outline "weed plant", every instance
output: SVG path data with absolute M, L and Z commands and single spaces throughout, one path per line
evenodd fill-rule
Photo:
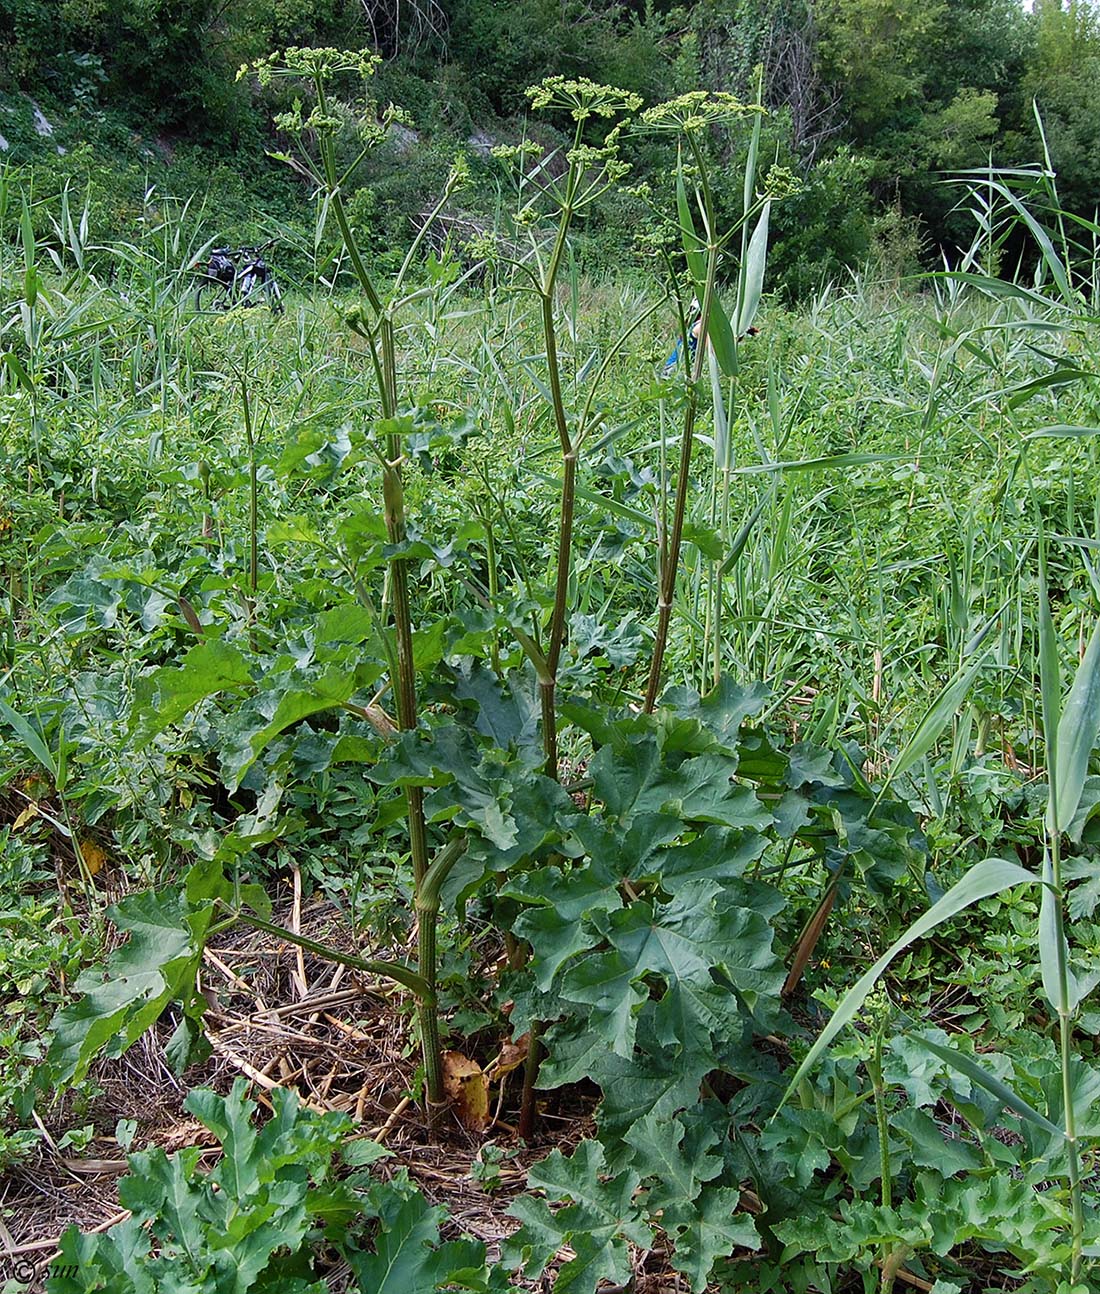
M 554 82 L 539 94 L 578 128 L 563 166 L 516 156 L 523 196 L 491 274 L 478 283 L 449 255 L 412 256 L 383 290 L 343 218 L 321 96 L 302 109 L 327 206 L 319 244 L 339 242 L 359 281 L 354 299 L 302 292 L 279 320 L 243 310 L 209 318 L 187 308 L 188 267 L 203 246 L 181 207 L 129 244 L 104 244 L 72 200 L 42 208 L 9 172 L 0 187 L 1 787 L 5 826 L 5 956 L 24 989 L 21 1018 L 3 1017 L 14 1049 L 40 1048 L 39 1093 L 0 1073 L 8 1156 L 28 1150 L 25 1112 L 49 1085 L 80 1085 L 96 1053 L 119 1054 L 173 1002 L 181 1022 L 169 1054 L 181 1066 L 201 1055 L 203 1001 L 193 986 L 205 939 L 231 918 L 272 930 L 269 892 L 289 859 L 344 907 L 372 956 L 341 956 L 364 974 L 396 977 L 415 999 L 428 1094 L 443 1036 L 475 1053 L 523 1031 L 541 1033 L 544 1060 L 528 1067 L 527 1098 L 588 1079 L 602 1090 L 594 1137 L 535 1166 L 500 1268 L 439 1266 L 437 1284 L 494 1290 L 564 1253 L 554 1288 L 585 1291 L 629 1277 L 629 1245 L 664 1250 L 692 1290 L 1013 1290 L 1079 1294 L 1094 1279 L 1097 1013 L 1095 682 L 1097 675 L 1096 331 L 1074 225 L 1060 224 L 1050 176 L 971 176 L 974 247 L 915 292 L 853 279 L 794 315 L 761 301 L 766 213 L 784 178 L 746 184 L 740 228 L 717 230 L 681 103 L 663 118 L 686 134 L 680 172 L 662 196 L 674 242 L 660 276 L 586 282 L 567 250 L 584 184 L 621 181 L 599 106 L 632 109 L 600 88 Z M 438 1243 L 437 1219 L 377 1183 L 370 1204 L 340 1199 L 378 1221 L 361 1272 L 407 1232 L 422 1262 Z M 195 1203 L 191 1247 L 210 1271 L 225 1264 L 214 1212 L 227 1202 L 183 1160 L 156 1164 Z M 664 361 L 698 287 L 708 333 L 691 372 L 664 376 Z M 123 1291 L 129 1232 L 67 1248 Z M 130 940 L 70 989 L 70 973 L 97 957 L 106 873 L 124 896 L 109 915 Z M 308 1140 L 315 1180 L 329 1174 L 336 1136 L 285 1107 L 277 1128 Z M 1035 278 L 995 278 L 996 250 L 1023 228 L 1039 248 Z M 292 1213 L 307 1179 L 249 1154 L 258 1186 Z M 325 1222 L 307 1210 L 293 1215 L 300 1280 L 323 1280 L 308 1251 Z M 185 1236 L 148 1191 L 143 1201 L 165 1264 Z M 363 71 L 327 52 L 283 70 L 317 79 Z M 238 1092 L 219 1112 L 209 1094 L 192 1098 L 218 1126 L 249 1122 Z M 467 950 L 476 929 L 508 965 L 490 976 Z M 253 1287 L 275 1279 L 260 1235 Z M 709 130 L 739 114 L 700 100 Z M 402 961 L 414 927 L 423 943 L 415 970 Z M 717 252 L 740 246 L 725 276 Z

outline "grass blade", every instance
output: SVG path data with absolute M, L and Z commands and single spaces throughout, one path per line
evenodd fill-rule
M 743 336 L 755 319 L 761 298 L 767 258 L 770 209 L 771 204 L 769 200 L 764 205 L 748 245 L 744 273 L 744 292 L 737 323 L 737 334 Z
M 1061 1016 L 1067 1015 L 1072 1008 L 1071 1003 L 1077 996 L 1077 981 L 1069 967 L 1068 949 L 1059 918 L 1060 894 L 1055 886 L 1050 854 L 1044 856 L 1042 889 L 1038 933 L 1040 968 L 1044 992 L 1053 1010 Z
M 988 649 L 980 652 L 970 662 L 961 666 L 923 716 L 916 729 L 891 766 L 886 781 L 887 786 L 923 759 L 933 746 L 946 726 L 954 717 L 986 660 Z
M 1055 633 L 1049 605 L 1045 537 L 1041 537 L 1039 552 L 1039 659 L 1043 733 L 1046 751 L 1049 791 L 1049 803 L 1048 816 L 1050 829 L 1057 834 L 1059 828 L 1057 818 L 1059 770 L 1058 765 L 1058 740 L 1061 704 L 1061 677 Z
M 1056 760 L 1058 771 L 1058 785 L 1056 807 L 1056 828 L 1061 831 L 1072 821 L 1077 811 L 1088 770 L 1089 760 L 1100 729 L 1100 621 L 1093 632 L 1084 656 L 1077 670 L 1058 723 Z
M 56 762 L 42 736 L 30 723 L 27 719 L 2 700 L 0 700 L 0 716 L 15 732 L 23 744 L 56 783 L 58 779 L 58 770 Z

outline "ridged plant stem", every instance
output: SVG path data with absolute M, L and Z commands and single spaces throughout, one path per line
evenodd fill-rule
M 339 182 L 333 140 L 329 137 L 322 140 L 321 155 L 327 193 L 356 278 L 371 310 L 372 320 L 364 329 L 375 374 L 383 419 L 392 424 L 398 410 L 396 350 L 393 319 L 371 280 L 345 209 Z M 392 679 L 399 728 L 412 732 L 417 726 L 416 676 L 407 560 L 397 555 L 390 564 L 390 583 L 397 678 Z M 419 1012 L 428 1103 L 437 1104 L 444 1100 L 437 1011 L 434 994 L 437 963 L 436 913 L 418 925 L 418 959 L 421 977 L 432 989 L 419 1000 Z M 398 433 L 391 431 L 386 434 L 386 449 L 382 477 L 383 503 L 387 537 L 392 545 L 401 546 L 407 537 L 402 477 L 403 448 Z M 405 791 L 410 849 L 418 907 L 429 864 L 422 788 L 408 786 Z M 315 84 L 322 115 L 327 111 L 323 79 L 318 75 Z
M 665 543 L 660 546 L 658 554 L 659 579 L 658 616 L 644 706 L 646 713 L 654 711 L 661 684 L 679 563 L 688 494 L 699 388 L 707 353 L 709 316 L 715 289 L 719 248 L 714 232 L 713 205 L 705 161 L 693 141 L 692 148 L 701 186 L 707 239 L 704 289 L 700 309 L 700 327 L 685 405 L 678 476 L 671 527 Z

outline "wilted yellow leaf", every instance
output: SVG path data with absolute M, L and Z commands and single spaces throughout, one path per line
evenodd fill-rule
M 92 838 L 82 838 L 79 843 L 81 854 L 88 872 L 91 876 L 95 876 L 101 871 L 107 860 L 106 852 Z
M 444 1077 L 444 1088 L 455 1109 L 461 1123 L 468 1131 L 483 1132 L 489 1123 L 488 1081 L 477 1062 L 455 1051 L 445 1051 L 442 1056 Z
M 13 830 L 18 831 L 30 821 L 37 817 L 39 812 L 37 803 L 32 802 L 23 809 L 16 818 L 13 824 Z

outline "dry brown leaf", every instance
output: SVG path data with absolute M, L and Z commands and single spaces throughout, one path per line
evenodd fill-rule
M 478 1064 L 461 1053 L 453 1051 L 445 1051 L 442 1056 L 445 1092 L 454 1106 L 459 1119 L 463 1126 L 471 1132 L 483 1132 L 489 1124 L 488 1080 Z
M 494 1082 L 526 1062 L 530 1041 L 530 1033 L 525 1033 L 513 1043 L 505 1042 L 502 1046 L 500 1052 L 488 1068 L 487 1077 L 490 1082 Z

